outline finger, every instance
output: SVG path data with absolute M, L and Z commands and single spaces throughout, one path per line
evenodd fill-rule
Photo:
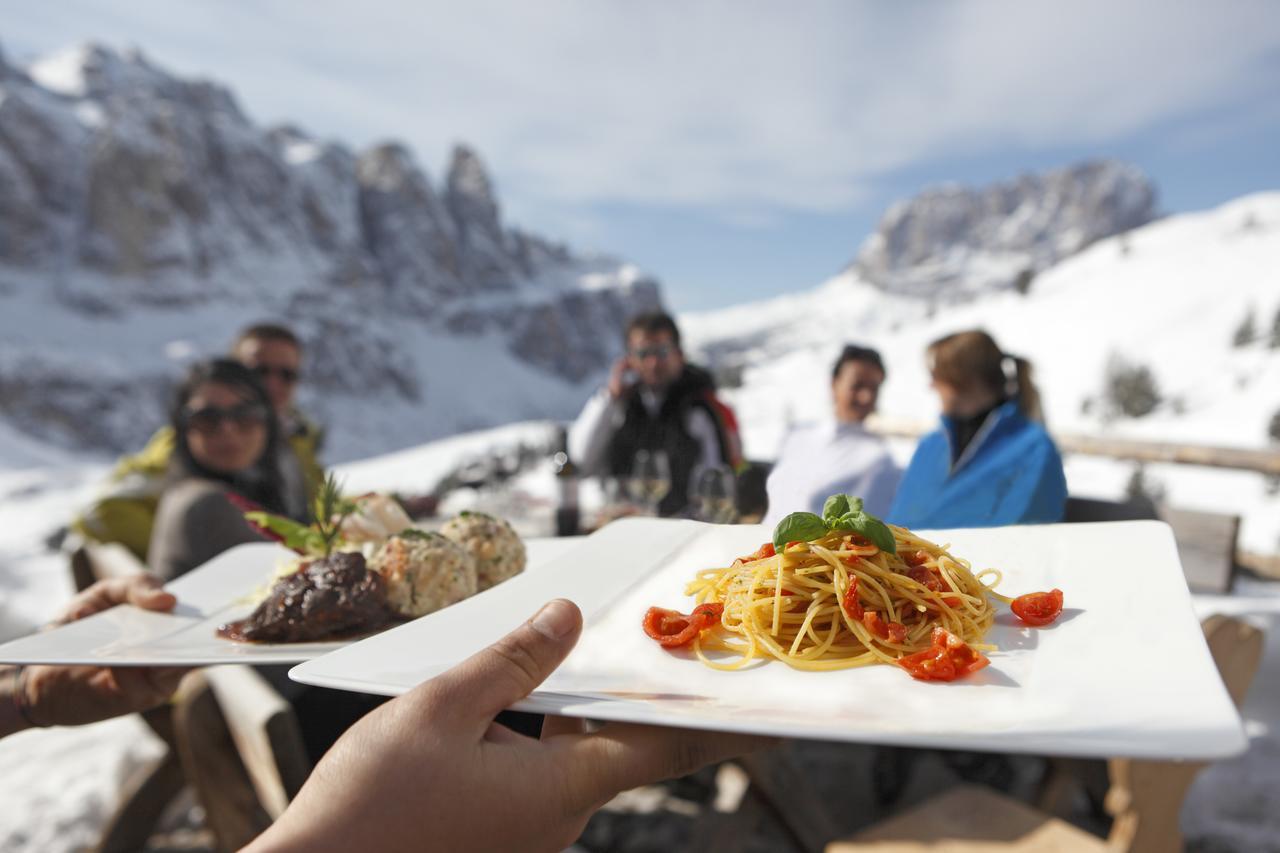
M 769 747 L 777 743 L 776 739 L 749 735 L 622 724 L 611 724 L 571 746 L 573 769 L 564 774 L 578 782 L 576 806 L 590 807 L 607 801 L 618 793 L 638 786 L 688 774 L 705 765 Z
M 544 719 L 539 739 L 545 740 L 562 735 L 584 735 L 586 731 L 586 719 L 561 716 L 547 715 Z
M 63 623 L 77 620 L 107 609 L 127 600 L 128 586 L 125 578 L 110 578 L 98 581 L 74 597 L 64 610 L 58 622 Z
M 424 686 L 423 695 L 443 700 L 442 712 L 451 717 L 475 722 L 480 735 L 497 713 L 527 696 L 553 672 L 575 645 L 582 628 L 582 614 L 572 602 L 558 598 L 547 604 L 528 621 L 511 633 Z
M 148 609 L 157 610 L 171 610 L 176 603 L 175 597 L 161 588 L 161 580 L 145 573 L 131 576 L 104 579 L 98 581 L 72 599 L 55 624 L 75 621 L 126 602 Z
M 176 604 L 176 597 L 162 588 L 162 581 L 154 576 L 145 574 L 131 577 L 126 579 L 128 584 L 126 594 L 128 602 L 145 609 L 160 611 L 170 611 Z

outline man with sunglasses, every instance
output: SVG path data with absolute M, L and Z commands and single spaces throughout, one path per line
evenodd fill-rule
M 569 453 L 585 473 L 605 477 L 628 477 L 639 451 L 662 452 L 668 461 L 671 488 L 657 506 L 660 516 L 681 515 L 689 504 L 689 479 L 698 468 L 720 466 L 736 467 L 741 461 L 736 422 L 730 409 L 715 396 L 715 386 L 708 372 L 685 361 L 676 324 L 668 314 L 657 312 L 635 316 L 628 322 L 625 333 L 626 353 L 614 364 L 607 385 L 590 399 L 569 433 Z
M 318 453 L 323 436 L 321 429 L 302 415 L 295 406 L 295 393 L 300 376 L 302 353 L 301 342 L 288 328 L 273 324 L 259 324 L 242 331 L 232 348 L 231 356 L 255 372 L 272 402 L 278 421 L 282 439 L 279 466 L 283 482 L 284 496 L 289 513 L 296 517 L 305 517 L 323 479 L 323 471 L 318 462 Z
M 273 405 L 282 437 L 279 462 L 286 508 L 289 514 L 304 519 L 324 476 L 317 459 L 323 436 L 322 430 L 299 413 L 295 406 L 295 392 L 301 375 L 302 345 L 294 333 L 282 325 L 263 323 L 243 329 L 232 344 L 230 355 L 256 373 Z M 72 529 L 89 540 L 121 543 L 142 560 L 146 560 L 157 507 L 175 445 L 173 430 L 168 425 L 158 430 L 140 452 L 124 457 L 115 467 L 100 497 L 72 523 Z

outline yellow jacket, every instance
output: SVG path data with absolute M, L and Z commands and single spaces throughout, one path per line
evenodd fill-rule
M 85 538 L 99 542 L 119 542 L 145 562 L 157 508 L 175 446 L 174 430 L 166 425 L 158 430 L 138 453 L 123 457 L 116 465 L 98 497 L 70 526 Z M 299 464 L 303 478 L 307 505 L 312 504 L 325 477 L 317 457 L 324 436 L 319 426 L 295 414 L 296 427 L 286 439 Z

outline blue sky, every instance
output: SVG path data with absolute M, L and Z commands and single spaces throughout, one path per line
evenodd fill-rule
M 57 3 L 6 3 L 0 45 L 17 62 L 87 40 L 135 47 L 179 73 L 212 77 L 231 86 L 256 121 L 288 122 L 356 146 L 392 137 L 409 143 L 437 179 L 453 143 L 464 140 L 479 150 L 493 174 L 509 221 L 574 245 L 628 256 L 664 281 L 669 304 L 680 310 L 709 308 L 812 287 L 845 266 L 889 203 L 938 181 L 988 182 L 1089 157 L 1115 156 L 1137 164 L 1155 179 L 1168 212 L 1204 208 L 1255 190 L 1280 189 L 1280 4 L 1268 2 L 952 2 L 593 2 L 581 0 L 439 2 L 232 0 L 136 0 L 126 3 L 61 0 Z

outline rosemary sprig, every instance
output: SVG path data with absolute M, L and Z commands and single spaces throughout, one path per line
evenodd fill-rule
M 335 475 L 329 472 L 316 497 L 313 508 L 315 519 L 314 527 L 318 533 L 322 544 L 323 556 L 328 557 L 339 537 L 342 523 L 356 508 L 356 504 L 352 501 L 342 498 L 340 485 Z

